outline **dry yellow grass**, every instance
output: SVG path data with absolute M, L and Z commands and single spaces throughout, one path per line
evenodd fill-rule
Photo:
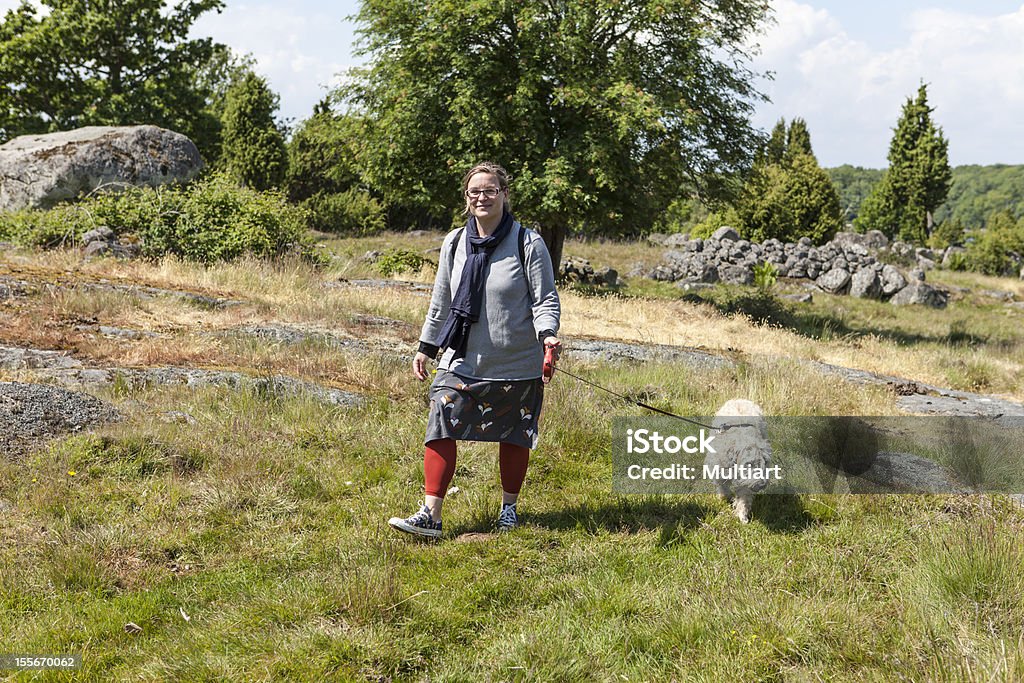
M 299 370 L 286 353 L 264 353 L 246 357 L 226 348 L 222 342 L 197 333 L 269 321 L 306 325 L 343 337 L 370 338 L 376 348 L 408 353 L 414 344 L 428 298 L 410 289 L 338 286 L 339 270 L 316 271 L 298 260 L 272 262 L 249 260 L 206 267 L 169 258 L 156 263 L 105 259 L 84 262 L 76 251 L 8 253 L 0 256 L 0 274 L 44 282 L 106 281 L 138 284 L 245 301 L 244 305 L 208 311 L 175 299 L 159 298 L 139 301 L 120 293 L 52 289 L 51 305 L 34 310 L 7 309 L 0 316 L 5 338 L 44 348 L 74 348 L 84 355 L 132 365 L 197 364 L 239 365 L 253 362 Z M 1024 400 L 1024 390 L 1007 380 L 1024 372 L 1018 360 L 978 350 L 900 343 L 873 335 L 818 340 L 786 329 L 760 325 L 740 315 L 725 316 L 709 305 L 677 300 L 593 297 L 563 291 L 562 335 L 570 345 L 573 337 L 594 337 L 621 341 L 688 346 L 772 362 L 776 359 L 809 359 L 943 386 L 957 366 L 982 378 L 978 391 L 991 387 L 1009 397 Z M 109 340 L 73 330 L 73 319 L 93 317 L 103 324 L 171 334 L 171 339 Z M 335 360 L 320 360 L 305 370 L 319 376 L 344 376 Z M 358 316 L 379 316 L 399 321 L 396 326 L 370 329 L 359 322 Z M 994 279 L 980 283 L 1024 296 L 1024 287 Z M 945 273 L 943 277 L 959 282 L 964 276 Z M 977 288 L 978 278 L 969 281 Z

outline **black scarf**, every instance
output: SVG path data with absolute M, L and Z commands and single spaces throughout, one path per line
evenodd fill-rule
M 506 210 L 494 234 L 483 237 L 479 236 L 475 217 L 470 217 L 465 230 L 466 258 L 459 285 L 453 296 L 449 314 L 437 338 L 436 344 L 440 349 L 450 348 L 455 349 L 455 358 L 464 357 L 469 334 L 470 326 L 478 320 L 482 303 L 487 269 L 496 246 L 510 233 L 514 219 Z

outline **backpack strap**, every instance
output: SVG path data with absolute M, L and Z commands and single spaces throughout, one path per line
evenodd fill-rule
M 525 248 L 527 228 L 520 223 L 518 233 L 518 256 L 521 268 L 524 274 L 527 286 L 527 291 L 532 306 L 535 302 L 529 280 L 529 274 L 526 267 L 525 260 Z M 449 268 L 452 270 L 457 249 L 466 227 L 462 227 L 456 233 L 451 246 L 449 256 Z

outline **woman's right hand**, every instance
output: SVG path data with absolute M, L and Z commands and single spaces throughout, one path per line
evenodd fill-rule
M 419 351 L 414 358 L 412 366 L 414 374 L 418 380 L 423 381 L 428 379 L 427 362 L 431 357 Z

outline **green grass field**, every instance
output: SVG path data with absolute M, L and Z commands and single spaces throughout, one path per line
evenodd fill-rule
M 194 288 L 251 301 L 238 312 L 212 312 L 165 300 L 136 302 L 46 290 L 2 315 L 4 345 L 19 337 L 42 347 L 60 337 L 82 357 L 127 365 L 188 364 L 290 374 L 365 393 L 362 407 L 343 409 L 269 391 L 113 385 L 95 392 L 123 412 L 126 420 L 61 438 L 26 456 L 0 461 L 0 653 L 81 653 L 78 672 L 0 672 L 13 680 L 348 681 L 1018 681 L 1024 679 L 1024 512 L 1004 496 L 761 496 L 755 502 L 753 523 L 742 526 L 724 503 L 711 496 L 618 496 L 611 492 L 610 417 L 643 412 L 561 376 L 551 385 L 520 506 L 525 525 L 509 535 L 491 535 L 500 495 L 495 447 L 462 443 L 453 496 L 445 504 L 445 538 L 437 543 L 414 541 L 387 528 L 387 517 L 412 513 L 420 496 L 426 388 L 412 379 L 406 361 L 427 301 L 420 296 L 319 288 L 319 281 L 373 275 L 357 258 L 368 249 L 399 244 L 393 237 L 330 242 L 337 263 L 321 274 L 294 264 L 245 264 L 201 269 L 183 264 L 129 265 L 26 252 L 0 257 L 3 269 L 44 279 L 56 271 Z M 671 363 L 593 364 L 567 358 L 564 366 L 614 389 L 681 414 L 708 414 L 729 397 L 753 398 L 771 414 L 895 414 L 894 397 L 882 387 L 840 386 L 798 362 L 801 358 L 886 363 L 918 378 L 1020 398 L 1024 327 L 978 294 L 939 313 L 821 296 L 810 307 L 789 309 L 791 328 L 760 324 L 727 309 L 735 291 L 698 302 L 633 281 L 614 297 L 567 292 L 563 299 L 565 339 L 592 329 L 595 336 L 629 339 L 615 330 L 637 328 L 631 314 L 657 319 L 684 310 L 696 345 L 740 359 L 735 369 L 698 370 Z M 308 343 L 210 341 L 198 331 L 269 319 L 320 323 L 341 335 L 370 338 L 379 350 L 354 352 Z M 79 340 L 67 326 L 86 314 L 121 325 L 166 331 L 170 342 Z M 625 270 L 646 245 L 568 246 Z M 386 316 L 405 326 L 382 332 L 359 327 L 365 315 Z M 646 341 L 680 342 L 665 321 L 649 326 Z M 400 243 L 417 251 L 430 248 L 436 235 Z M 167 411 L 184 411 L 196 424 L 165 422 Z M 1019 288 L 1018 282 L 972 282 L 961 286 Z M 0 379 L 26 381 L 32 374 L 0 370 Z

